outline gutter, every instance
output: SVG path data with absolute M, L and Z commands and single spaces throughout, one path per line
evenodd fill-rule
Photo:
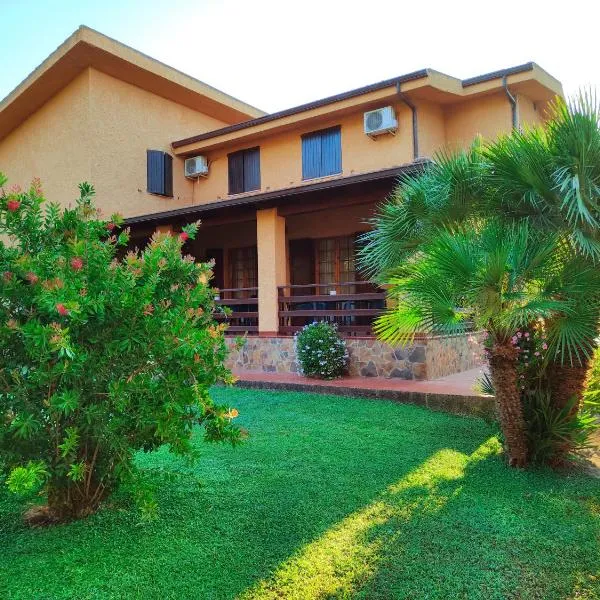
M 419 159 L 419 148 L 418 125 L 418 120 L 417 109 L 413 102 L 403 93 L 401 91 L 401 83 L 399 80 L 396 85 L 397 94 L 401 101 L 405 104 L 411 109 L 412 113 L 412 122 L 413 144 L 413 158 L 415 161 Z
M 510 91 L 507 84 L 507 75 L 504 75 L 502 79 L 502 85 L 504 89 L 510 104 L 511 104 L 512 120 L 512 128 L 516 130 L 518 127 L 517 101 L 513 94 Z

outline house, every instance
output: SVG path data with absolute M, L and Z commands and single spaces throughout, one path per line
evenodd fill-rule
M 235 366 L 283 371 L 295 369 L 290 335 L 307 322 L 322 318 L 335 321 L 350 339 L 356 373 L 414 378 L 430 377 L 470 367 L 473 360 L 466 340 L 422 340 L 412 349 L 392 350 L 370 338 L 370 323 L 383 307 L 383 291 L 362 279 L 355 262 L 356 237 L 400 177 L 416 172 L 441 149 L 465 147 L 478 135 L 489 138 L 517 127 L 543 122 L 549 102 L 562 93 L 561 84 L 533 62 L 462 80 L 427 68 L 269 115 L 97 32 L 82 26 L 0 103 L 0 168 L 12 183 L 26 184 L 34 175 L 42 178 L 47 198 L 68 203 L 74 196 L 77 183 L 86 179 L 96 185 L 98 205 L 107 214 L 121 212 L 132 229 L 132 245 L 142 246 L 155 230 L 176 231 L 186 223 L 202 219 L 201 233 L 188 250 L 199 259 L 214 259 L 214 285 L 220 289 L 219 302 L 231 306 L 230 331 L 257 334 L 232 360 Z

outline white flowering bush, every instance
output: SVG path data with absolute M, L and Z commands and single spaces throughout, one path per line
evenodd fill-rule
M 348 354 L 345 342 L 339 335 L 336 326 L 325 322 L 315 322 L 305 326 L 296 336 L 296 351 L 302 374 L 311 377 L 316 377 L 324 379 L 332 379 L 342 376 L 346 370 L 348 361 Z

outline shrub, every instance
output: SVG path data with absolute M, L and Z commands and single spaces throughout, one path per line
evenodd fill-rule
M 600 350 L 596 349 L 593 358 L 591 362 L 591 366 L 584 395 L 584 401 L 585 407 L 600 418 Z
M 347 367 L 348 355 L 345 342 L 338 334 L 336 326 L 325 322 L 315 322 L 304 327 L 296 337 L 296 351 L 302 374 L 307 376 L 325 379 L 331 379 L 339 377 L 344 373 Z
M 546 358 L 548 346 L 541 322 L 537 322 L 527 329 L 516 331 L 511 340 L 513 346 L 518 349 L 517 360 L 517 372 L 526 427 L 529 459 L 534 463 L 561 466 L 568 458 L 576 458 L 587 450 L 593 447 L 592 437 L 599 427 L 593 413 L 597 406 L 600 375 L 597 354 L 590 376 L 584 409 L 576 410 L 577 398 L 571 399 L 566 406 L 558 406 L 553 400 L 548 380 L 549 376 Z M 476 389 L 481 393 L 495 394 L 493 383 L 488 374 L 484 373 L 477 382 Z
M 599 427 L 595 417 L 586 409 L 579 410 L 573 416 L 574 406 L 578 401 L 575 396 L 565 407 L 557 407 L 553 402 L 550 392 L 546 390 L 536 390 L 523 394 L 523 406 L 527 427 L 527 434 L 529 443 L 530 461 L 539 464 L 548 464 L 554 466 L 561 466 L 566 458 L 579 456 L 582 452 L 594 447 L 590 437 Z
M 238 411 L 214 404 L 208 390 L 216 381 L 231 381 L 231 373 L 223 366 L 227 352 L 222 328 L 213 320 L 214 292 L 209 286 L 210 265 L 195 263 L 192 256 L 182 257 L 181 250 L 188 238 L 194 238 L 197 226 L 189 225 L 180 236 L 155 235 L 143 253 L 129 252 L 120 260 L 116 258 L 128 242 L 128 232 L 121 230 L 122 219 L 115 214 L 109 221 L 100 220 L 92 201 L 94 190 L 89 184 L 80 184 L 80 196 L 74 208 L 64 209 L 44 202 L 38 181 L 26 193 L 14 188 L 0 195 L 0 234 L 9 235 L 10 242 L 0 244 L 0 464 L 8 471 L 7 484 L 11 491 L 24 492 L 44 488 L 53 520 L 78 518 L 94 512 L 102 501 L 123 482 L 134 489 L 139 477 L 133 459 L 136 451 L 150 451 L 164 444 L 176 455 L 195 457 L 191 439 L 195 424 L 202 425 L 205 440 L 237 442 L 241 432 L 231 421 Z M 144 508 L 152 508 L 154 502 L 143 493 Z M 7 180 L 0 173 L 0 187 Z

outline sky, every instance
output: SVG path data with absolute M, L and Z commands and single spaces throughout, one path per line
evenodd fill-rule
M 580 87 L 600 87 L 598 24 L 600 4 L 593 0 L 499 0 L 495 2 L 462 0 L 364 0 L 360 2 L 331 0 L 142 0 L 0 0 L 0 99 L 7 95 L 82 23 L 97 30 L 269 113 L 424 68 L 432 68 L 462 79 L 533 60 L 563 83 L 567 95 L 575 94 Z

